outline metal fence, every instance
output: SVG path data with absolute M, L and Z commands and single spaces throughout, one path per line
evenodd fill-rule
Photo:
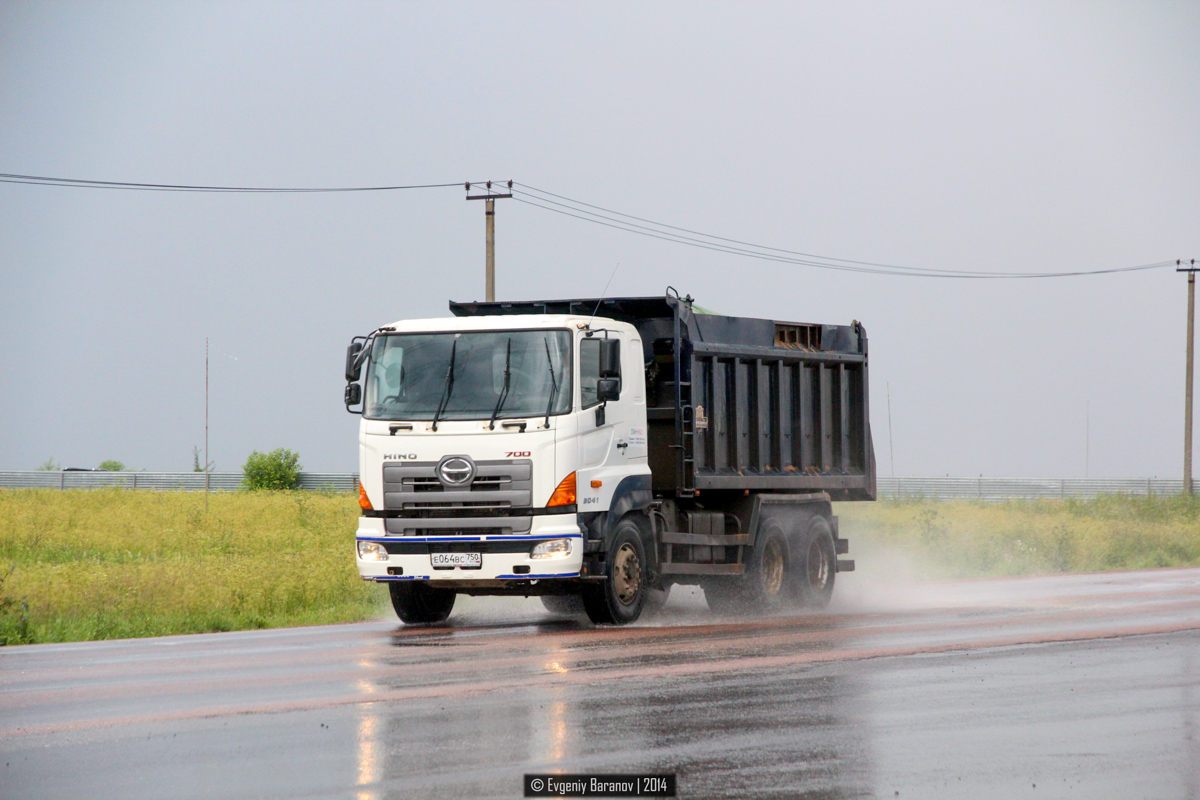
M 136 489 L 204 491 L 206 474 L 193 472 L 178 473 L 141 472 L 70 471 L 0 471 L 0 488 L 37 488 L 70 489 L 117 487 Z M 300 472 L 299 488 L 309 490 L 355 491 L 357 487 L 358 473 L 312 473 Z M 229 491 L 243 488 L 243 473 L 215 473 L 208 474 L 208 486 L 211 491 Z
M 1079 479 L 983 477 L 973 478 L 943 477 L 878 477 L 877 481 L 878 497 L 885 498 L 968 499 L 991 500 L 1054 498 L 1090 498 L 1105 494 L 1120 494 L 1141 496 L 1180 494 L 1183 490 L 1183 479 L 1138 478 L 1116 479 Z
M 1101 494 L 1152 495 L 1180 494 L 1183 490 L 1183 481 L 1179 479 L 1141 478 L 1115 479 L 1078 479 L 982 477 L 976 478 L 942 477 L 878 477 L 878 496 L 886 498 L 969 499 L 989 500 L 1053 498 L 1090 498 Z M 0 488 L 38 488 L 69 489 L 119 487 L 135 489 L 203 491 L 205 487 L 205 474 L 192 472 L 181 473 L 81 471 L 0 471 Z M 299 488 L 307 490 L 356 491 L 358 473 L 313 473 L 301 472 Z M 208 477 L 211 491 L 228 491 L 242 489 L 243 473 L 212 473 Z

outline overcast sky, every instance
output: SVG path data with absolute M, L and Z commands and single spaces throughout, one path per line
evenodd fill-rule
M 1021 3 L 588 3 L 0 2 L 0 172 L 100 180 L 256 186 L 363 186 L 509 179 L 634 215 L 722 236 L 829 256 L 943 269 L 1029 272 L 1123 267 L 1200 256 L 1200 11 L 1198 3 Z M 483 299 L 484 204 L 464 201 L 462 188 L 354 194 L 179 194 L 0 184 L 0 469 L 32 469 L 47 460 L 87 468 L 109 458 L 146 470 L 187 471 L 204 436 L 204 337 L 211 339 L 211 457 L 219 471 L 238 471 L 252 449 L 293 448 L 308 471 L 355 471 L 357 419 L 341 406 L 343 350 L 351 337 L 396 319 L 447 315 L 447 300 Z M 596 296 L 619 263 L 609 295 L 659 295 L 669 283 L 720 313 L 802 321 L 865 324 L 870 337 L 873 435 L 881 474 L 909 475 L 1181 476 L 1187 280 L 1172 269 L 1082 278 L 994 281 L 864 275 L 765 262 L 653 240 L 505 200 L 497 202 L 498 299 Z

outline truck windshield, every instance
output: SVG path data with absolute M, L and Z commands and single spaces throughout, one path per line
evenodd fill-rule
M 571 406 L 571 336 L 567 330 L 518 330 L 479 332 L 394 334 L 378 336 L 372 348 L 366 382 L 365 417 L 390 420 L 459 420 L 528 418 L 568 413 Z

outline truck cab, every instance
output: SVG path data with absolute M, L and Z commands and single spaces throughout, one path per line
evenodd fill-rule
M 552 583 L 581 577 L 587 543 L 579 518 L 631 504 L 628 495 L 641 493 L 642 506 L 650 500 L 642 345 L 634 326 L 620 321 L 569 315 L 516 315 L 512 316 L 400 321 L 377 330 L 349 355 L 348 377 L 361 377 L 360 470 L 362 516 L 357 530 L 359 574 L 366 579 L 414 586 L 431 601 L 401 614 L 417 622 L 438 616 L 455 593 L 524 594 L 556 590 Z M 412 594 L 414 589 L 396 588 L 392 596 Z

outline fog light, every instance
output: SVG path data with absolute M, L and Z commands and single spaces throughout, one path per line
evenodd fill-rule
M 537 544 L 531 549 L 530 558 L 535 559 L 548 559 L 563 558 L 569 556 L 571 552 L 571 539 L 556 539 Z
M 385 547 L 380 543 L 368 541 L 357 541 L 357 547 L 359 558 L 365 561 L 387 561 L 389 556 Z

